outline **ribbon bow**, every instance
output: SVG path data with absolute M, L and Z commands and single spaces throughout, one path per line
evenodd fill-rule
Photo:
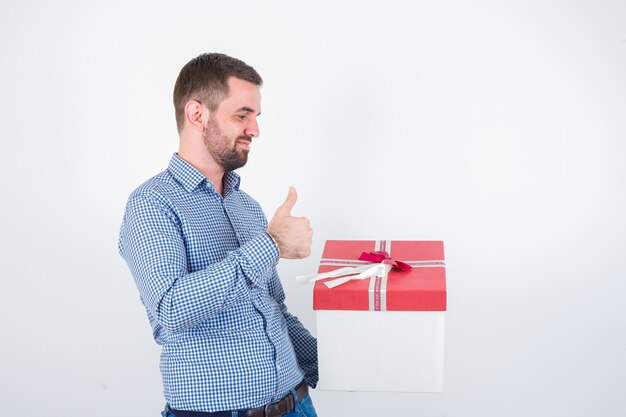
M 330 289 L 354 279 L 364 279 L 378 277 L 382 278 L 388 275 L 389 271 L 393 268 L 403 271 L 411 270 L 413 267 L 403 261 L 392 259 L 386 251 L 382 251 L 364 252 L 360 255 L 359 260 L 371 262 L 372 263 L 353 267 L 347 267 L 341 268 L 325 273 L 305 275 L 296 277 L 297 281 L 302 284 L 309 282 L 314 282 L 322 279 L 340 277 L 335 279 L 323 282 Z
M 387 251 L 382 250 L 380 251 L 364 252 L 360 255 L 359 260 L 364 260 L 369 261 L 373 263 L 382 263 L 391 265 L 392 267 L 401 271 L 407 271 L 413 269 L 410 265 L 402 261 L 391 258 Z

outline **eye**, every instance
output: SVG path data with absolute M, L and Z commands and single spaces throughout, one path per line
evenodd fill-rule
M 240 114 L 242 115 L 238 115 L 238 118 L 241 120 L 245 120 L 249 117 L 248 116 L 247 114 Z

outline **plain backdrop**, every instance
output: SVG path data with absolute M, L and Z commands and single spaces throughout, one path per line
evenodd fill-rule
M 136 186 L 165 168 L 178 143 L 170 94 L 180 67 L 202 52 L 219 51 L 253 64 L 264 79 L 260 138 L 253 143 L 248 165 L 240 170 L 243 189 L 256 198 L 270 217 L 294 184 L 300 197 L 293 213 L 309 217 L 315 230 L 313 254 L 304 261 L 280 261 L 279 268 L 291 311 L 315 334 L 311 287 L 296 285 L 294 275 L 315 272 L 325 239 L 433 239 L 445 241 L 449 280 L 444 394 L 312 392 L 320 416 L 623 416 L 626 408 L 626 218 L 626 3 L 622 1 L 315 1 L 46 1 L 1 2 L 0 7 L 0 106 L 1 170 L 0 413 L 13 417 L 53 416 L 57 417 L 158 416 L 163 404 L 157 347 L 128 268 L 116 251 L 118 231 L 127 196 Z M 386 352 L 375 352 L 376 360 L 384 360 Z

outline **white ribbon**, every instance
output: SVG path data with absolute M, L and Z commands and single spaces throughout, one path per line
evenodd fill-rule
M 329 272 L 316 274 L 297 276 L 296 279 L 300 284 L 304 284 L 328 278 L 341 277 L 331 280 L 323 282 L 329 288 L 334 288 L 347 282 L 354 279 L 366 279 L 378 277 L 383 278 L 387 277 L 388 274 L 392 267 L 391 265 L 380 263 L 369 264 L 352 267 L 346 267 L 337 269 Z

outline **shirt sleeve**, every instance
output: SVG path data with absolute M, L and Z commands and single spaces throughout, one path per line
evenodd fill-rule
M 287 324 L 288 332 L 293 345 L 297 360 L 300 367 L 305 372 L 305 380 L 310 387 L 315 388 L 319 379 L 318 374 L 318 362 L 317 341 L 297 318 L 289 312 L 284 302 L 285 298 L 284 290 L 278 276 L 277 272 L 274 272 L 272 280 L 269 285 L 270 293 L 279 306 Z
M 319 379 L 318 374 L 318 364 L 317 341 L 295 316 L 288 312 L 285 307 L 283 313 L 287 322 L 289 334 L 292 341 L 298 362 L 300 366 L 305 373 L 305 380 L 311 388 L 315 388 Z
M 250 287 L 263 285 L 267 271 L 274 267 L 278 259 L 278 251 L 274 243 L 266 233 L 260 234 L 229 254 L 221 261 L 193 273 L 188 272 L 185 244 L 180 224 L 175 212 L 154 193 L 146 191 L 132 195 L 128 203 L 120 233 L 119 250 L 128 264 L 146 307 L 164 329 L 170 332 L 179 332 L 206 320 L 241 300 L 250 298 Z

